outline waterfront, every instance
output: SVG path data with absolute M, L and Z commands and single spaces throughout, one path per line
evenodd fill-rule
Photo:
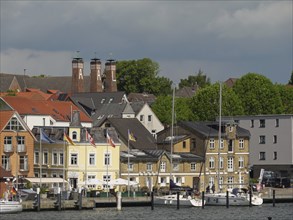
M 138 219 L 136 220 L 147 219 L 169 220 L 176 219 L 211 220 L 267 220 L 269 216 L 274 220 L 293 220 L 293 207 L 292 203 L 279 203 L 274 207 L 270 204 L 263 204 L 262 206 L 246 207 L 232 207 L 226 208 L 224 205 L 223 207 L 207 206 L 204 209 L 200 208 L 181 208 L 177 211 L 176 207 L 172 207 L 155 206 L 153 211 L 150 207 L 124 207 L 120 212 L 115 208 L 100 208 L 93 210 L 87 210 L 45 211 L 36 212 L 34 211 L 27 211 L 17 214 L 9 214 L 1 215 L 1 219 L 22 220 L 56 219 L 71 220 L 79 219 L 90 220 L 101 220 L 105 219 L 109 220 Z

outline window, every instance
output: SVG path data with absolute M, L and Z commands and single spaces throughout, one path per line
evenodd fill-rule
M 129 163 L 128 165 L 128 169 L 129 171 L 133 171 L 133 167 L 134 167 L 133 163 Z
M 72 133 L 72 140 L 77 140 L 77 133 L 78 132 L 74 131 Z
M 53 152 L 52 157 L 52 163 L 53 165 L 57 165 L 58 163 L 58 153 L 57 152 Z
M 152 115 L 148 115 L 148 121 L 151 122 L 152 120 Z
M 214 183 L 214 177 L 209 177 L 209 182 L 210 188 L 214 185 L 215 181 Z
M 234 178 L 230 176 L 228 178 L 227 184 L 228 182 L 228 189 L 233 189 L 234 188 L 233 185 L 234 180 L 233 182 Z
M 4 138 L 4 146 L 7 147 L 5 146 L 9 147 L 12 147 L 12 137 L 11 136 L 7 136 L 5 137 Z
M 110 188 L 110 185 L 106 183 L 109 182 L 111 180 L 111 176 L 109 175 L 103 175 L 103 181 L 107 184 L 103 184 L 103 186 L 106 190 L 107 187 Z
M 23 126 L 20 124 L 16 117 L 15 117 L 11 118 L 11 119 L 5 128 L 5 130 L 12 130 L 17 131 L 24 130 Z
M 239 184 L 243 185 L 244 183 L 244 176 L 240 176 L 239 179 Z
M 104 156 L 104 165 L 110 165 L 110 154 L 109 153 L 105 153 Z
M 209 148 L 211 149 L 215 149 L 215 140 L 214 139 L 210 139 L 209 142 Z
M 275 152 L 277 151 L 273 152 L 273 160 L 277 160 L 277 152 Z
M 101 103 L 102 105 L 105 101 L 104 97 L 101 101 Z
M 140 120 L 141 122 L 144 121 L 144 115 L 140 115 Z
M 11 170 L 10 165 L 10 157 L 6 155 L 2 155 L 2 166 L 6 171 L 10 171 Z
M 232 140 L 228 140 L 228 152 L 233 152 L 234 141 Z
M 260 125 L 259 127 L 261 128 L 265 128 L 265 120 L 264 119 L 260 119 L 259 121 Z
M 241 156 L 239 158 L 238 164 L 239 168 L 244 168 L 244 158 L 245 157 Z
M 195 149 L 196 147 L 196 140 L 197 139 L 193 138 L 191 140 L 191 149 Z
M 197 163 L 193 162 L 189 165 L 191 166 L 191 171 L 196 171 L 196 164 Z
M 186 147 L 186 141 L 183 141 L 183 149 L 187 148 Z
M 220 149 L 223 149 L 224 147 L 224 139 L 221 138 L 220 141 Z
M 210 169 L 214 169 L 215 167 L 215 162 L 214 157 L 211 157 L 209 160 L 209 167 Z
M 244 149 L 244 139 L 239 139 L 239 149 Z
M 59 155 L 59 163 L 60 165 L 64 165 L 64 156 L 63 152 L 60 152 Z
M 220 164 L 219 162 L 219 168 L 222 169 L 224 168 L 224 161 L 223 157 L 218 158 L 221 160 L 219 160 Z
M 259 159 L 261 160 L 265 160 L 266 159 L 265 154 L 265 152 L 260 152 L 259 155 Z
M 276 119 L 275 122 L 275 127 L 279 127 L 279 119 Z
M 276 144 L 277 142 L 277 135 L 274 135 L 273 138 L 273 143 Z
M 265 144 L 265 137 L 266 136 L 263 135 L 259 136 L 259 144 Z
M 35 151 L 34 154 L 34 164 L 39 164 L 39 151 Z
M 23 136 L 17 136 L 17 151 L 20 152 L 25 152 L 25 137 Z
M 222 184 L 223 186 L 224 180 L 222 176 L 219 178 L 219 188 L 222 189 L 223 188 Z
M 166 172 L 166 162 L 161 162 L 160 165 L 160 172 Z
M 228 172 L 232 172 L 233 170 L 233 157 L 228 157 L 228 165 L 227 163 Z
M 254 120 L 251 120 L 250 123 L 250 127 L 253 128 L 254 126 Z
M 25 154 L 24 157 L 22 154 L 19 159 L 20 161 L 20 162 L 19 166 L 20 170 L 27 171 L 28 169 L 28 158 Z
M 94 153 L 90 153 L 89 156 L 89 165 L 95 165 L 95 154 Z
M 152 171 L 152 164 L 151 163 L 147 163 L 147 171 Z
M 78 159 L 78 154 L 76 153 L 71 153 L 70 160 L 70 164 L 73 165 L 77 165 Z
M 43 163 L 41 164 L 48 164 L 48 151 L 44 151 L 43 154 L 43 162 L 42 160 Z
M 229 132 L 233 132 L 233 126 L 229 126 Z
M 174 171 L 178 171 L 179 169 L 179 163 L 173 163 L 173 169 Z

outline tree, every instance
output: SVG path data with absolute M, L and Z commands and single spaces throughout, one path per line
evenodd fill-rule
M 144 92 L 156 95 L 160 95 L 162 94 L 166 95 L 171 93 L 171 89 L 172 81 L 164 77 L 158 77 L 159 69 L 159 64 L 155 62 L 148 58 L 144 58 L 139 60 L 119 61 L 117 62 L 116 66 L 117 80 L 118 90 L 124 91 L 128 94 L 132 92 L 137 93 L 142 93 Z
M 179 84 L 179 88 L 188 87 L 200 86 L 198 87 L 203 88 L 206 86 L 210 85 L 210 79 L 206 76 L 200 68 L 197 74 L 198 75 L 191 76 L 193 75 L 188 76 L 188 78 L 186 79 L 181 79 Z
M 242 102 L 244 110 L 244 114 L 248 115 L 269 114 L 278 114 L 282 113 L 283 109 L 282 101 L 279 93 L 276 87 L 272 83 L 269 79 L 262 75 L 255 73 L 248 73 L 239 79 L 238 79 L 233 87 L 233 89 L 237 95 L 238 95 Z
M 219 83 L 214 84 L 199 90 L 192 99 L 191 104 L 192 120 L 207 121 L 214 121 L 219 115 L 220 104 L 219 101 Z M 243 108 L 241 104 L 241 101 L 231 88 L 229 88 L 225 85 L 222 85 L 222 115 L 224 116 L 243 115 Z
M 276 85 L 275 85 L 278 90 L 281 97 L 282 102 L 283 106 L 283 112 L 281 113 L 288 114 L 293 114 L 293 86 L 289 85 L 284 85 L 278 84 Z
M 172 100 L 173 100 L 172 96 L 168 95 L 168 96 L 158 96 L 155 102 L 151 107 L 154 112 L 159 119 L 165 126 L 167 125 L 171 125 L 172 119 Z M 181 98 L 175 97 L 174 114 L 175 112 L 174 119 L 174 123 L 175 123 L 182 120 L 189 120 L 191 116 L 190 102 L 190 98 Z

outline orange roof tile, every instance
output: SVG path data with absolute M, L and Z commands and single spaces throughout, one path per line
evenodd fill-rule
M 10 120 L 14 113 L 15 112 L 10 110 L 8 111 L 0 111 L 0 131 L 2 131 L 7 124 L 9 120 Z
M 50 115 L 57 121 L 65 121 L 69 122 L 71 118 L 71 111 L 75 110 L 79 110 L 77 106 L 75 106 L 72 102 L 60 101 L 35 100 L 32 100 L 24 97 L 18 96 L 7 96 L 2 98 L 14 109 L 21 115 Z M 87 116 L 84 112 L 80 111 L 80 118 L 81 122 L 92 122 L 91 118 Z

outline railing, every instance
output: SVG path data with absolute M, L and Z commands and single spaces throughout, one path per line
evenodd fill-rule
M 10 153 L 8 152 L 13 152 L 13 148 L 12 144 L 5 144 L 4 147 L 4 152 Z
M 23 144 L 19 145 L 17 145 L 17 152 L 22 153 L 22 152 L 26 152 L 26 146 Z

